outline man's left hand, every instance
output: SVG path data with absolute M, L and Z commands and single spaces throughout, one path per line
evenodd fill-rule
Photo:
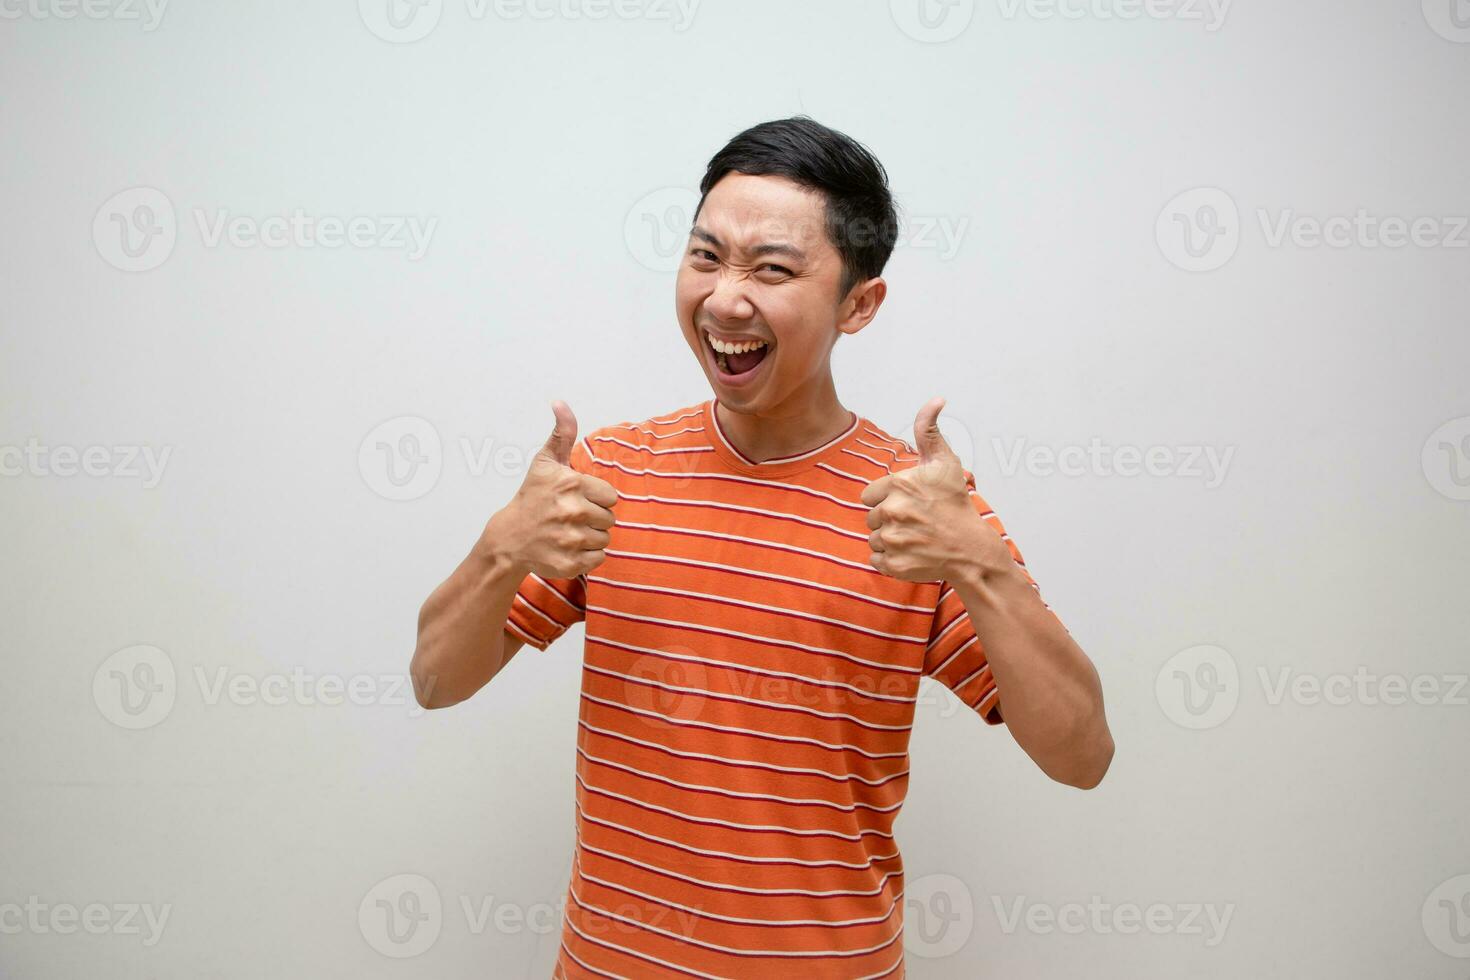
M 913 428 L 920 461 L 909 469 L 887 475 L 867 484 L 860 501 L 871 508 L 866 519 L 871 532 L 869 564 L 891 577 L 914 582 L 957 579 L 961 576 L 1009 567 L 1014 561 L 1005 542 L 972 506 L 964 466 L 943 437 L 937 421 L 946 399 L 935 397 L 919 409 Z

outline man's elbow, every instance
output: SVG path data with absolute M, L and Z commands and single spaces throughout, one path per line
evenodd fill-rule
M 1101 735 L 1091 739 L 1076 755 L 1069 765 L 1049 774 L 1054 780 L 1078 789 L 1089 790 L 1099 785 L 1109 769 L 1114 755 L 1115 745 L 1109 732 L 1104 730 Z
M 448 707 L 459 701 L 447 696 L 447 692 L 437 683 L 438 675 L 425 663 L 421 650 L 416 650 L 409 667 L 409 674 L 416 701 L 420 708 L 430 710 Z
M 431 710 L 447 706 L 442 701 L 435 698 L 433 681 L 431 677 L 425 677 L 411 665 L 410 670 L 410 677 L 416 701 L 419 707 L 427 710 Z
M 451 692 L 439 683 L 439 665 L 442 661 L 442 654 L 438 651 L 430 625 L 435 599 L 432 594 L 420 608 L 417 621 L 417 640 L 410 662 L 408 671 L 415 698 L 420 708 L 431 710 L 450 706 L 462 699 L 448 696 Z

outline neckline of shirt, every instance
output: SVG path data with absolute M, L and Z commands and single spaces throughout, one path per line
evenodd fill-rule
M 751 460 L 734 447 L 720 426 L 715 408 L 715 399 L 711 398 L 702 403 L 701 410 L 708 440 L 717 455 L 726 465 L 739 472 L 760 477 L 784 476 L 805 470 L 838 454 L 852 440 L 856 438 L 865 420 L 857 413 L 849 409 L 853 421 L 843 432 L 819 446 L 799 453 L 762 461 Z

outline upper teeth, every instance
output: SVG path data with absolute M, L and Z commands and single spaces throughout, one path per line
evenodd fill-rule
M 761 340 L 733 343 L 728 343 L 720 340 L 712 335 L 707 335 L 711 346 L 719 352 L 729 354 L 754 350 L 766 346 L 766 342 Z

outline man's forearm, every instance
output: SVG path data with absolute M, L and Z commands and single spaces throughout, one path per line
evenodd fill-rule
M 977 564 L 950 582 L 963 602 L 996 681 L 1004 719 L 1020 747 L 1053 779 L 1085 789 L 1097 785 L 1106 771 L 1113 755 L 1113 743 L 1104 715 L 1101 685 L 1095 667 L 1015 564 L 1007 568 L 981 568 Z
M 449 706 L 468 698 L 492 679 L 505 661 L 505 625 L 515 593 L 526 574 L 483 537 L 449 577 L 429 597 L 420 609 L 417 644 L 410 669 L 419 703 L 430 708 Z

